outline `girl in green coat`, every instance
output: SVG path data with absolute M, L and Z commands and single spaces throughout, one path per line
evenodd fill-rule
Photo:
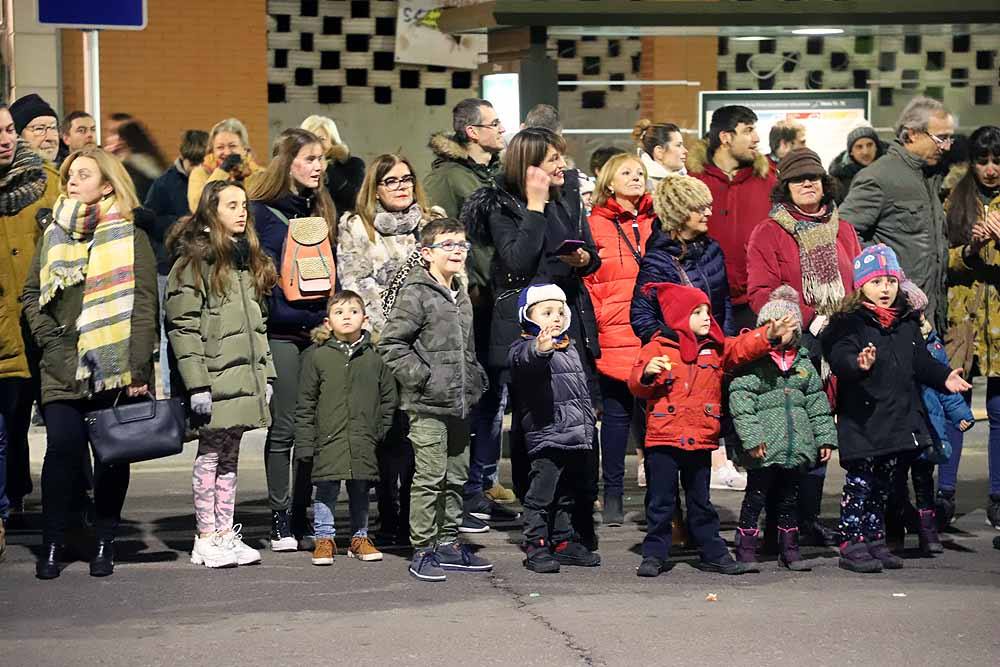
M 798 543 L 798 488 L 804 472 L 829 459 L 837 443 L 836 429 L 820 378 L 805 349 L 798 349 L 797 339 L 789 346 L 746 366 L 730 385 L 730 408 L 743 452 L 740 463 L 748 469 L 748 480 L 736 535 L 737 559 L 743 562 L 755 562 L 759 536 L 758 521 L 768 495 L 775 495 L 779 535 L 780 563 L 792 570 L 810 570 L 801 560 Z M 758 315 L 758 325 L 792 314 L 801 333 L 802 321 L 797 292 L 787 284 L 774 290 Z
M 246 193 L 241 185 L 220 181 L 206 184 L 195 213 L 173 229 L 166 245 L 177 260 L 169 274 L 165 306 L 167 334 L 175 361 L 170 364 L 179 376 L 171 385 L 184 388 L 189 399 L 192 425 L 198 427 L 199 443 L 193 470 L 193 491 L 198 532 L 191 555 L 191 563 L 216 568 L 260 562 L 260 553 L 241 542 L 240 527 L 233 524 L 239 447 L 244 431 L 270 426 L 269 404 L 275 372 L 266 338 L 265 298 L 276 282 L 276 273 L 270 258 L 262 251 L 253 226 L 248 217 Z

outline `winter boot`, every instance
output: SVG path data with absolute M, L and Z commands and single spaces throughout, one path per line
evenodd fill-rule
M 560 563 L 553 557 L 545 540 L 539 540 L 536 542 L 529 542 L 524 544 L 522 548 L 526 556 L 523 562 L 524 566 L 529 570 L 538 573 L 558 573 L 560 570 Z
M 603 524 L 610 527 L 617 527 L 622 525 L 624 521 L 623 495 L 605 495 L 604 499 L 603 514 Z
M 736 555 L 736 561 L 744 563 L 754 563 L 758 562 L 757 555 L 758 541 L 760 533 L 759 529 L 749 529 L 737 528 L 735 537 Z
M 780 549 L 779 562 L 781 565 L 793 571 L 811 571 L 812 568 L 802 559 L 799 547 L 799 532 L 798 528 L 785 529 L 786 528 L 779 528 L 779 545 Z
M 987 524 L 995 529 L 1000 530 L 1000 495 L 994 494 L 989 495 L 989 505 L 987 509 Z
M 904 566 L 903 560 L 892 553 L 884 539 L 868 542 L 867 544 L 870 555 L 882 563 L 883 569 L 902 569 Z
M 858 573 L 877 573 L 882 571 L 883 565 L 881 561 L 874 557 L 869 552 L 868 544 L 862 541 L 857 542 L 847 542 L 840 546 L 841 555 L 839 561 L 839 566 L 843 569 Z
M 935 506 L 935 510 L 937 526 L 938 531 L 944 531 L 951 523 L 954 519 L 956 509 L 955 494 L 955 490 L 939 489 L 936 495 Z
M 944 552 L 944 548 L 938 536 L 937 523 L 934 510 L 931 509 L 919 510 L 920 525 L 918 533 L 920 549 L 925 556 L 931 557 L 935 554 L 939 554 Z

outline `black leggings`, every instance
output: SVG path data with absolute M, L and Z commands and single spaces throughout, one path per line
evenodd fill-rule
M 790 529 L 798 526 L 797 508 L 799 487 L 803 473 L 797 469 L 782 468 L 778 466 L 767 466 L 769 467 L 747 470 L 747 484 L 739 520 L 739 527 L 748 530 L 757 528 L 760 515 L 769 496 L 774 499 L 777 523 L 780 528 Z
M 88 411 L 110 406 L 110 401 L 99 400 L 53 401 L 42 407 L 47 427 L 47 446 L 42 471 L 43 540 L 47 543 L 64 544 L 68 514 L 84 460 L 83 454 L 90 445 L 85 416 Z M 130 477 L 129 464 L 105 465 L 95 458 L 94 467 L 94 496 L 96 516 L 96 535 L 102 539 L 112 539 L 119 524 Z

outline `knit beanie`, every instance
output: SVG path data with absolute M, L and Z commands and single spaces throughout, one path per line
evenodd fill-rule
M 757 326 L 763 326 L 771 321 L 780 319 L 788 315 L 792 315 L 797 331 L 801 332 L 803 324 L 801 311 L 799 305 L 799 296 L 796 290 L 788 285 L 782 285 L 772 291 L 767 302 L 758 313 Z
M 784 183 L 798 176 L 806 176 L 825 175 L 826 171 L 818 154 L 808 148 L 798 148 L 787 153 L 777 166 L 780 182 Z
M 868 138 L 873 140 L 877 146 L 880 141 L 878 135 L 872 126 L 863 125 L 851 130 L 847 136 L 847 152 L 850 153 L 855 142 L 863 138 Z
M 883 276 L 894 276 L 899 280 L 903 280 L 903 273 L 895 253 L 890 247 L 880 243 L 865 248 L 859 256 L 855 258 L 853 268 L 854 288 L 859 289 L 866 283 L 873 279 Z
M 923 312 L 929 304 L 929 300 L 925 293 L 912 281 L 907 278 L 900 283 L 900 289 L 904 294 L 909 305 L 915 312 Z
M 24 96 L 13 102 L 9 107 L 10 112 L 15 124 L 15 129 L 18 135 L 32 122 L 35 118 L 45 116 L 57 117 L 55 110 L 37 94 L 32 93 Z
M 518 299 L 518 311 L 519 321 L 524 332 L 534 336 L 538 335 L 541 330 L 540 326 L 530 318 L 528 312 L 532 306 L 543 301 L 554 300 L 563 302 L 564 328 L 558 333 L 558 337 L 564 335 L 570 326 L 571 311 L 566 302 L 567 298 L 564 291 L 558 286 L 554 284 L 539 284 L 527 287 L 522 290 Z
M 699 341 L 690 327 L 690 317 L 694 310 L 702 305 L 707 305 L 711 310 L 711 303 L 706 293 L 697 288 L 671 283 L 652 283 L 643 287 L 642 293 L 648 295 L 655 290 L 665 324 L 671 328 L 678 336 L 682 361 L 686 363 L 695 363 L 702 345 L 707 341 Z M 724 347 L 725 337 L 721 328 L 713 316 L 711 318 L 711 324 L 707 340 Z
M 674 174 L 664 177 L 658 184 L 653 195 L 653 207 L 663 231 L 669 233 L 682 229 L 691 212 L 711 206 L 713 201 L 711 192 L 706 184 L 694 177 Z

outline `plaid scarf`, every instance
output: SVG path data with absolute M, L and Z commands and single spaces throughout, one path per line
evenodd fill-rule
M 0 216 L 13 216 L 39 199 L 45 192 L 47 180 L 43 159 L 31 150 L 25 141 L 18 139 L 16 145 L 12 162 L 8 169 L 0 177 Z
M 815 215 L 805 213 L 795 208 L 800 217 L 795 217 L 784 204 L 776 204 L 769 216 L 794 237 L 799 248 L 802 280 L 802 296 L 805 303 L 813 307 L 820 315 L 829 315 L 835 310 L 845 296 L 845 292 L 838 265 L 837 250 L 837 236 L 839 229 L 839 219 L 836 207 L 830 213 L 825 207 Z
M 89 382 L 94 392 L 128 386 L 132 381 L 130 366 L 130 336 L 135 287 L 134 262 L 134 224 L 119 213 L 115 198 L 110 197 L 90 206 L 61 195 L 53 208 L 53 221 L 45 230 L 40 251 L 40 305 L 44 306 L 55 298 L 57 292 L 84 282 L 82 310 L 76 324 L 78 335 L 78 363 L 75 379 Z

